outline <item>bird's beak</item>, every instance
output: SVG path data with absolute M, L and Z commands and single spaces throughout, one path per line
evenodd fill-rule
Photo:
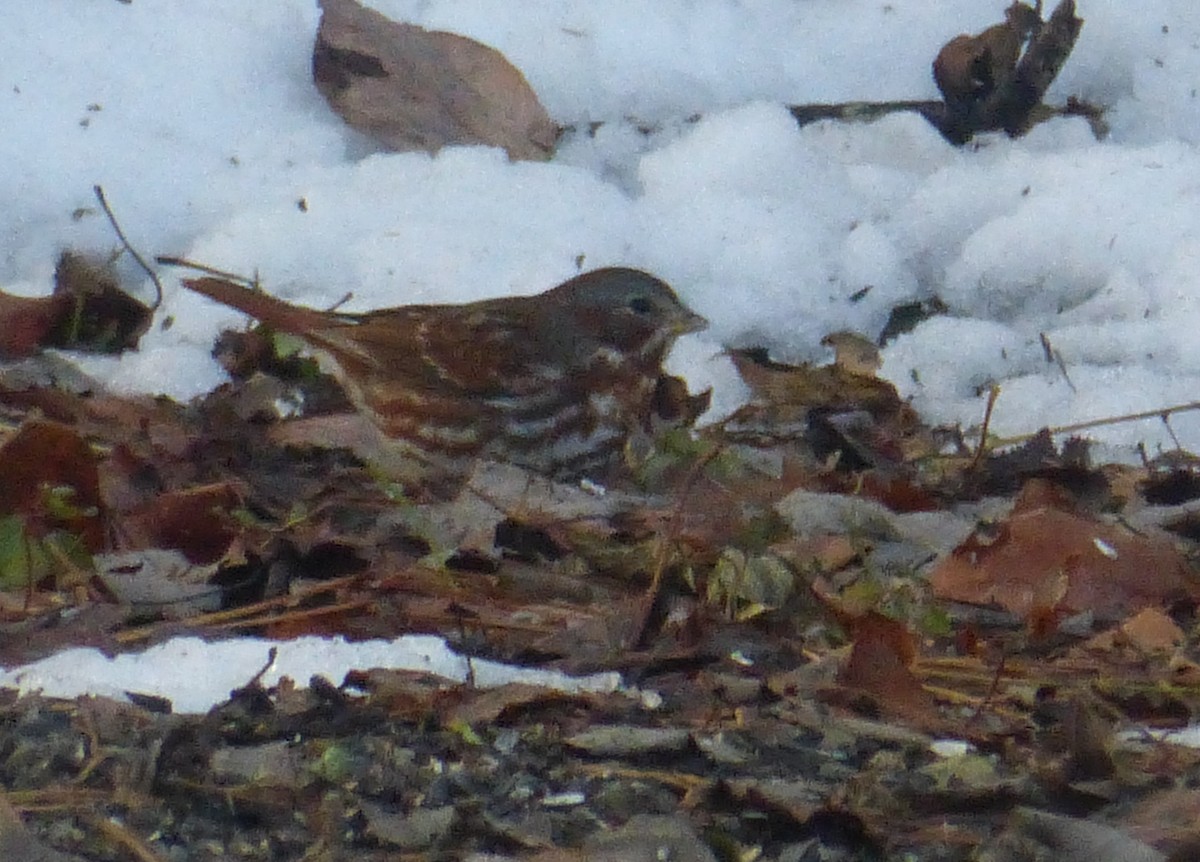
M 708 327 L 709 322 L 705 317 L 685 309 L 683 314 L 677 319 L 672 329 L 676 335 L 681 335 L 701 331 Z

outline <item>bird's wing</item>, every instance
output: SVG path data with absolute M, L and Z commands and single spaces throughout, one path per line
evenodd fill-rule
M 322 332 L 323 339 L 310 339 L 319 347 L 322 341 L 338 341 L 343 349 L 330 351 L 344 364 L 355 361 L 368 362 L 371 375 L 395 379 L 399 385 L 416 388 L 445 390 L 483 398 L 519 396 L 562 382 L 568 370 L 547 351 L 535 310 L 513 298 L 497 304 L 489 301 L 466 306 L 412 306 L 362 317 L 355 323 L 335 326 Z M 355 358 L 347 356 L 350 347 Z
M 461 306 L 413 305 L 359 315 L 324 312 L 293 305 L 268 294 L 223 279 L 205 278 L 182 281 L 188 288 L 237 309 L 278 330 L 296 335 L 332 357 L 348 378 L 372 378 L 375 384 L 396 391 L 410 390 L 491 398 L 527 395 L 555 385 L 569 385 L 569 358 L 555 347 L 565 343 L 560 333 L 550 331 L 537 297 L 519 297 L 484 301 Z

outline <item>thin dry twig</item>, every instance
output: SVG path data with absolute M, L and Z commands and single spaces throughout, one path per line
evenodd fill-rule
M 1200 410 L 1200 400 L 1152 410 L 1107 417 L 1059 426 L 1052 426 L 1038 431 L 992 441 L 992 448 L 1023 443 L 1035 437 L 1044 430 L 1052 435 L 1071 434 L 1105 426 L 1149 419 L 1159 419 L 1165 422 L 1171 415 L 1188 411 Z M 981 439 L 986 436 L 986 424 L 981 430 Z
M 982 461 L 988 450 L 987 441 L 987 435 L 996 402 L 1000 393 L 1000 386 L 992 385 L 990 389 L 980 434 L 979 442 L 970 469 L 976 469 Z
M 163 862 L 164 857 L 156 852 L 136 833 L 118 820 L 101 815 L 95 811 L 89 811 L 84 816 L 90 823 L 108 842 L 124 852 L 127 858 L 140 862 Z
M 654 610 L 658 605 L 667 565 L 670 559 L 670 549 L 678 539 L 681 520 L 686 502 L 691 498 L 691 491 L 702 476 L 705 469 L 724 450 L 725 446 L 717 446 L 703 455 L 691 469 L 681 485 L 681 490 L 665 529 L 659 537 L 654 556 L 650 584 L 644 593 L 641 603 L 641 616 L 634 629 L 631 642 L 636 650 L 646 649 L 651 635 L 650 627 L 654 618 Z
M 118 239 L 140 267 L 150 278 L 155 286 L 156 292 L 155 300 L 150 307 L 152 312 L 161 306 L 164 292 L 161 282 L 157 275 L 140 253 L 133 247 L 118 222 L 101 186 L 97 184 L 93 188 L 95 194 Z
M 222 278 L 235 282 L 257 287 L 258 282 L 257 275 L 253 280 L 231 272 L 220 270 L 210 266 L 174 256 L 156 256 L 155 261 L 161 265 L 188 268 L 206 274 Z

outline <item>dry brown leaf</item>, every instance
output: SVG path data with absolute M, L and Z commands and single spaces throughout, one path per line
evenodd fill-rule
M 882 365 L 882 359 L 878 346 L 872 341 L 861 334 L 849 331 L 839 331 L 825 336 L 821 341 L 822 346 L 831 347 L 835 352 L 834 364 L 848 373 L 873 377 Z
M 546 160 L 551 156 L 559 132 L 521 73 L 494 49 L 457 34 L 426 30 L 412 24 L 396 22 L 352 0 L 321 0 L 322 18 L 313 53 L 313 77 L 318 90 L 348 125 L 396 151 L 426 150 L 432 153 L 450 144 L 479 144 L 503 147 L 514 160 Z
M 912 664 L 917 656 L 914 637 L 904 624 L 872 611 L 853 621 L 853 644 L 850 655 L 837 680 L 843 685 L 871 695 L 882 709 L 889 714 L 922 724 L 936 717 L 936 707 L 933 700 L 912 671 Z
M 1018 615 L 1040 621 L 1051 611 L 1063 616 L 1091 610 L 1100 619 L 1119 619 L 1140 608 L 1158 605 L 1185 596 L 1200 597 L 1200 583 L 1190 575 L 1185 559 L 1162 532 L 1147 530 L 1137 533 L 1118 524 L 1110 523 L 1057 507 L 1035 490 L 1036 504 L 1018 502 L 1008 519 L 984 531 L 977 531 L 937 566 L 930 579 L 936 596 L 954 601 L 998 605 Z
M 813 409 L 863 409 L 875 416 L 892 416 L 903 404 L 894 387 L 889 383 L 872 375 L 855 373 L 838 364 L 824 366 L 790 365 L 772 361 L 762 349 L 737 349 L 728 352 L 739 375 L 752 391 L 755 401 L 790 414 L 802 415 Z
M 384 710 L 393 718 L 411 721 L 424 721 L 433 716 L 439 703 L 448 697 L 455 699 L 461 695 L 461 691 L 449 686 L 445 679 L 430 673 L 405 670 L 375 668 L 363 671 L 350 671 L 344 680 L 346 685 L 369 693 L 373 705 Z
M 860 556 L 861 551 L 851 539 L 844 535 L 822 534 L 816 536 L 792 538 L 771 546 L 771 552 L 786 561 L 794 568 L 801 571 L 833 572 L 844 568 Z
M 1163 610 L 1156 608 L 1146 608 L 1124 622 L 1119 628 L 1103 632 L 1088 641 L 1086 645 L 1088 649 L 1100 652 L 1109 652 L 1116 648 L 1129 648 L 1141 654 L 1171 654 L 1185 641 L 1185 633 Z
M 0 292 L 0 358 L 15 359 L 30 356 L 42 348 L 50 332 L 62 317 L 69 305 L 69 298 L 61 295 L 41 297 L 22 297 Z
M 1041 22 L 1037 11 L 1020 2 L 1014 2 L 1005 12 L 1006 22 L 991 27 L 976 35 L 962 34 L 949 41 L 941 50 L 933 64 L 934 79 L 949 106 L 982 101 L 1013 75 L 1023 44 L 1030 34 Z
M 48 346 L 103 353 L 114 353 L 135 346 L 153 316 L 147 307 L 124 292 L 110 264 L 65 250 L 56 265 L 54 293 L 49 296 L 23 297 L 0 292 L 0 358 L 15 359 L 29 356 Z
M 1073 50 L 1083 21 L 1075 15 L 1075 0 L 1061 0 L 1047 20 L 1042 22 L 1040 0 L 1032 7 L 1018 0 L 1006 10 L 1006 21 L 975 35 L 959 35 L 944 46 L 933 64 L 933 76 L 944 98 L 944 109 L 934 121 L 945 137 L 953 143 L 964 144 L 980 131 L 1003 130 L 1013 137 L 1026 133 L 1032 125 L 1058 113 L 1042 104 L 1042 98 Z M 1062 112 L 1096 116 L 1096 111 L 1069 107 Z M 1092 122 L 1098 134 L 1103 134 L 1101 122 Z
M 510 683 L 493 688 L 464 690 L 460 699 L 439 704 L 442 725 L 494 726 L 497 722 L 512 723 L 512 717 L 524 711 L 531 711 L 556 705 L 585 703 L 587 699 L 573 694 L 569 694 L 546 687 L 520 683 Z
M 872 345 L 863 337 L 847 333 L 836 333 L 826 337 L 824 343 L 835 348 L 837 359 L 831 366 L 789 365 L 771 360 L 765 350 L 758 348 L 734 349 L 727 352 L 740 376 L 752 391 L 752 402 L 733 414 L 726 427 L 735 433 L 749 433 L 776 439 L 803 439 L 818 460 L 833 456 L 854 471 L 869 466 L 895 465 L 933 450 L 931 435 L 910 405 L 901 400 L 893 384 L 874 375 L 877 358 Z
M 1019 55 L 1020 43 L 1015 32 L 1005 23 L 991 27 L 976 36 L 960 35 L 951 40 L 942 48 L 933 64 L 933 72 L 936 83 L 948 104 L 966 103 L 980 100 L 995 90 L 997 82 L 1011 75 Z
M 159 494 L 154 500 L 127 513 L 123 523 L 129 547 L 178 549 L 194 562 L 211 563 L 219 560 L 234 538 L 234 524 L 229 513 L 241 504 L 242 491 L 231 482 L 218 483 Z
M 25 423 L 0 448 L 0 515 L 16 514 L 23 517 L 34 533 L 50 529 L 65 529 L 79 537 L 90 552 L 99 551 L 104 545 L 104 511 L 102 506 L 96 460 L 87 442 L 71 427 L 55 422 L 33 420 Z
M 55 272 L 54 298 L 63 298 L 63 317 L 58 320 L 44 345 L 100 353 L 116 353 L 136 347 L 141 336 L 149 327 L 153 317 L 153 310 L 126 292 L 111 260 L 68 251 L 60 255 Z

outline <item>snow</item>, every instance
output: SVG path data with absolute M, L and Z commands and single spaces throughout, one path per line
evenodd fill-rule
M 40 692 L 66 698 L 87 694 L 122 699 L 129 693 L 152 694 L 170 699 L 175 712 L 203 712 L 229 697 L 233 690 L 248 685 L 261 668 L 267 668 L 258 681 L 265 687 L 275 686 L 284 676 L 304 686 L 317 674 L 337 686 L 348 668 L 402 670 L 425 673 L 460 683 L 469 680 L 483 689 L 510 682 L 551 687 L 568 692 L 612 692 L 621 688 L 619 674 L 609 672 L 574 678 L 558 672 L 508 667 L 493 661 L 465 658 L 453 652 L 439 636 L 411 635 L 392 641 L 377 640 L 349 643 L 341 638 L 302 637 L 283 643 L 252 638 L 207 642 L 195 637 L 179 637 L 145 650 L 109 658 L 97 650 L 81 648 L 65 650 L 24 667 L 0 672 L 0 687 L 14 688 L 23 693 Z
M 522 70 L 555 121 L 571 128 L 550 164 L 515 163 L 487 148 L 448 148 L 437 155 L 380 153 L 333 115 L 311 83 L 309 57 L 319 14 L 314 0 L 188 2 L 43 0 L 6 5 L 0 85 L 1 289 L 31 295 L 47 293 L 60 249 L 110 252 L 117 243 L 91 192 L 100 183 L 132 242 L 145 253 L 177 255 L 259 278 L 281 296 L 321 307 L 352 291 L 351 308 L 469 300 L 545 290 L 584 267 L 636 265 L 667 279 L 712 328 L 682 340 L 670 364 L 696 387 L 715 385 L 715 416 L 737 407 L 745 393 L 721 352 L 725 346 L 765 345 L 779 360 L 827 360 L 820 337 L 846 328 L 876 336 L 896 303 L 939 297 L 950 309 L 885 347 L 883 372 L 930 422 L 979 423 L 990 384 L 1002 386 L 992 428 L 1000 436 L 1193 401 L 1200 390 L 1200 302 L 1195 284 L 1200 255 L 1200 18 L 1190 0 L 1079 0 L 1081 39 L 1048 97 L 1055 104 L 1073 94 L 1103 107 L 1112 133 L 1098 142 L 1081 118 L 1052 120 L 1019 141 L 988 134 L 956 150 L 915 115 L 894 115 L 873 123 L 795 125 L 785 104 L 937 97 L 928 66 L 945 40 L 1001 21 L 1006 0 L 628 0 L 610 4 L 543 0 L 373 0 L 370 5 L 394 18 L 470 36 L 497 48 Z M 208 351 L 219 328 L 240 323 L 238 315 L 180 289 L 169 271 L 162 317 L 138 351 L 117 359 L 77 357 L 79 365 L 118 391 L 194 397 L 224 380 Z M 1094 429 L 1116 458 L 1174 445 L 1162 422 L 1144 421 Z M 1180 413 L 1170 423 L 1184 447 L 1200 448 L 1200 418 Z M 1066 374 L 1043 354 L 1042 334 L 1060 355 Z

